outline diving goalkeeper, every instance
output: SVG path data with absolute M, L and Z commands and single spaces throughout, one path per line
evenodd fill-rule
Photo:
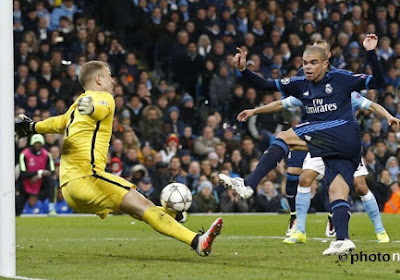
M 222 219 L 218 218 L 205 233 L 200 235 L 186 228 L 169 215 L 164 208 L 157 207 L 136 190 L 136 186 L 121 178 L 105 172 L 107 156 L 112 129 L 112 124 L 114 116 L 115 104 L 112 94 L 115 84 L 107 64 L 99 61 L 90 61 L 82 66 L 79 76 L 79 81 L 85 90 L 63 115 L 52 117 L 40 122 L 34 122 L 26 116 L 20 115 L 15 125 L 17 137 L 29 136 L 33 134 L 59 133 L 64 135 L 64 139 L 60 167 L 60 185 L 66 201 L 75 212 L 98 214 L 103 220 L 110 212 L 125 213 L 137 219 L 144 221 L 161 233 L 179 240 L 189 245 L 201 256 L 207 256 L 211 251 L 211 246 L 215 237 L 219 234 L 222 226 Z

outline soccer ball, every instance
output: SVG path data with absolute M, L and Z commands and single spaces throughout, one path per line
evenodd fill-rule
M 190 208 L 192 200 L 192 195 L 190 189 L 186 185 L 179 183 L 171 183 L 164 187 L 161 193 L 160 198 L 162 206 L 167 209 L 169 208 L 174 210 L 178 212 L 186 211 Z

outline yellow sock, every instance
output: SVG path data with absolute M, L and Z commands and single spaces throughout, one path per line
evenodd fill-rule
M 160 207 L 153 206 L 149 208 L 145 211 L 143 216 L 143 220 L 151 226 L 157 231 L 164 235 L 172 237 L 177 239 L 189 245 L 190 246 L 192 241 L 195 237 L 196 233 L 190 230 L 183 226 L 172 217 L 168 215 L 166 210 L 161 210 Z
M 156 206 L 157 208 L 171 216 L 171 217 L 175 219 L 177 215 L 177 214 L 174 210 L 170 209 L 165 209 L 164 207 L 160 206 Z

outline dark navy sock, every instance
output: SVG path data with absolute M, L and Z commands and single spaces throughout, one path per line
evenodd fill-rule
M 340 240 L 349 239 L 348 226 L 351 213 L 350 212 L 350 206 L 348 202 L 344 200 L 334 200 L 330 205 L 331 211 L 333 214 L 333 224 L 334 222 L 336 232 L 337 240 Z
M 294 216 L 295 219 L 296 215 L 295 213 L 296 211 L 295 197 L 296 199 L 297 190 L 299 179 L 299 175 L 295 175 L 288 173 L 287 172 L 286 179 L 287 177 L 286 184 L 286 197 L 288 201 L 290 208 L 291 216 Z
M 264 153 L 261 158 L 256 168 L 249 177 L 245 179 L 245 185 L 251 187 L 256 191 L 257 186 L 262 179 L 268 174 L 268 172 L 275 168 L 282 159 L 288 155 L 289 149 L 287 145 L 283 140 L 278 138 L 272 144 Z

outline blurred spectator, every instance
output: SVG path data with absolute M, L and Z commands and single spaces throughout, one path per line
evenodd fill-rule
M 198 52 L 201 57 L 205 58 L 210 52 L 212 48 L 211 41 L 207 35 L 205 34 L 204 34 L 200 36 L 198 42 L 197 41 Z
M 177 156 L 175 156 L 171 158 L 169 166 L 169 177 L 171 182 L 175 182 L 180 183 L 187 185 L 187 174 L 181 169 L 181 165 L 180 158 Z
M 384 207 L 384 205 L 389 198 L 390 194 L 390 186 L 393 182 L 393 181 L 390 174 L 388 170 L 384 169 L 381 172 L 379 178 L 378 176 L 378 181 L 375 185 L 371 186 L 371 190 L 373 193 L 377 201 L 378 206 L 380 211 L 382 211 Z
M 371 149 L 368 149 L 365 156 L 365 164 L 370 174 L 374 174 L 375 178 L 377 178 L 381 172 L 384 167 L 380 162 L 376 160 L 376 157 L 374 153 Z
M 164 141 L 161 142 L 162 139 L 160 139 L 162 121 L 161 119 L 162 115 L 161 110 L 157 107 L 153 105 L 149 105 L 144 108 L 143 113 L 143 119 L 139 122 L 140 132 L 140 138 L 142 142 L 148 141 L 159 148 L 162 145 Z
M 191 161 L 189 165 L 187 177 L 187 185 L 191 191 L 197 191 L 200 182 L 199 181 L 201 173 L 200 165 L 198 161 Z
M 224 135 L 222 139 L 223 142 L 226 143 L 227 150 L 227 154 L 230 155 L 234 149 L 239 149 L 240 147 L 240 141 L 236 138 L 234 134 L 235 132 L 235 128 L 230 126 L 227 126 L 224 130 Z
M 393 182 L 390 187 L 391 191 L 391 195 L 389 200 L 385 203 L 384 210 L 382 210 L 386 213 L 395 213 L 400 214 L 400 189 L 398 183 L 399 182 Z
M 188 173 L 189 165 L 192 161 L 192 157 L 189 151 L 187 150 L 180 150 L 179 154 L 181 162 L 181 169 Z
M 111 157 L 116 157 L 120 159 L 121 161 L 125 161 L 126 159 L 126 154 L 125 154 L 122 140 L 118 138 L 117 138 L 112 141 L 111 150 L 112 150 L 111 154 Z
M 123 177 L 125 177 L 129 174 L 129 170 L 135 165 L 139 164 L 138 156 L 138 152 L 137 148 L 128 148 L 126 152 L 126 159 L 122 162 L 123 166 L 123 170 L 124 169 L 122 173 L 123 175 Z
M 179 83 L 183 89 L 191 94 L 195 93 L 196 80 L 203 69 L 203 62 L 202 58 L 198 53 L 197 46 L 195 42 L 189 42 L 187 45 L 186 52 L 176 58 L 174 65 L 175 71 L 174 69 L 175 75 L 175 81 Z
M 141 144 L 141 148 L 138 152 L 138 159 L 140 163 L 144 164 L 146 157 L 151 156 L 149 155 L 154 155 L 156 152 L 150 142 L 144 142 Z
M 177 135 L 176 134 L 172 134 L 167 138 L 165 148 L 160 151 L 162 157 L 162 161 L 168 163 L 169 163 L 173 156 L 177 155 L 179 146 L 179 139 Z
M 57 188 L 56 198 L 55 209 L 58 215 L 59 214 L 72 214 L 73 212 L 71 208 L 69 207 L 62 194 L 61 188 Z
M 228 160 L 228 157 L 226 153 L 226 143 L 222 142 L 218 142 L 220 143 L 217 143 L 215 149 L 215 153 L 217 154 L 218 158 L 218 163 L 219 165 L 223 163 L 227 160 Z
M 395 154 L 398 148 L 398 144 L 396 139 L 396 135 L 395 132 L 391 131 L 389 131 L 385 140 L 384 141 L 386 145 L 391 153 L 391 154 Z
M 200 86 L 199 90 L 199 94 L 204 101 L 208 103 L 210 99 L 210 83 L 216 72 L 216 66 L 212 60 L 210 59 L 206 59 L 205 63 L 205 67 L 199 78 L 199 82 Z
M 140 148 L 140 142 L 134 131 L 130 129 L 126 130 L 125 130 L 123 134 L 123 151 L 126 153 L 128 153 L 129 149 L 134 149 L 136 150 Z
M 246 200 L 240 199 L 239 195 L 232 189 L 228 188 L 226 191 L 221 194 L 220 201 L 220 208 L 221 212 L 248 212 L 249 208 L 248 204 Z
M 145 166 L 141 164 L 136 164 L 130 169 L 129 173 L 130 173 L 127 179 L 133 183 L 133 184 L 138 185 L 139 181 L 144 177 L 146 177 L 148 176 L 148 172 Z
M 55 182 L 53 181 L 52 176 L 55 170 L 54 163 L 51 154 L 46 151 L 43 147 L 45 143 L 43 135 L 36 134 L 31 136 L 30 143 L 30 147 L 23 150 L 19 157 L 20 179 L 17 184 L 16 191 L 16 210 L 17 215 L 20 215 L 26 203 L 27 202 L 30 207 L 34 207 L 38 201 L 44 202 L 47 198 L 48 202 L 48 209 L 45 209 L 45 213 L 55 214 L 54 201 Z
M 272 182 L 267 180 L 264 180 L 260 182 L 258 189 L 256 200 L 256 208 L 257 212 L 278 212 L 278 211 L 280 207 L 280 200 L 279 195 Z
M 207 126 L 203 128 L 203 134 L 195 140 L 194 145 L 194 153 L 199 156 L 203 157 L 207 156 L 209 152 L 211 152 L 215 150 L 215 145 L 220 141 L 218 138 L 214 137 L 214 133 L 212 128 Z
M 169 174 L 168 165 L 169 164 L 162 161 L 156 163 L 154 172 L 153 173 L 151 177 L 152 179 L 152 184 L 155 189 L 158 193 L 161 193 L 162 189 L 168 184 L 170 179 Z
M 376 150 L 374 151 L 376 155 L 376 159 L 379 161 L 382 166 L 385 166 L 387 161 L 391 155 L 392 155 L 383 141 L 384 140 L 378 140 L 376 144 Z
M 399 165 L 399 163 L 396 157 L 392 156 L 387 160 L 385 167 L 388 171 L 389 172 L 391 177 L 393 181 L 396 181 L 398 176 L 400 172 Z
M 193 151 L 194 145 L 196 138 L 192 133 L 192 128 L 189 126 L 185 126 L 183 135 L 179 138 L 181 146 L 182 146 L 182 150 L 187 150 L 189 153 L 190 155 Z
M 74 5 L 74 1 L 72 0 L 63 0 L 61 6 L 57 7 L 52 11 L 51 16 L 50 26 L 50 30 L 54 30 L 58 27 L 60 18 L 63 16 L 67 17 L 72 20 L 73 16 L 78 10 L 76 5 Z
M 115 157 L 111 159 L 110 164 L 111 173 L 114 175 L 122 177 L 123 166 L 122 161 L 117 157 Z
M 184 126 L 185 126 L 184 122 L 180 119 L 180 111 L 178 107 L 174 106 L 172 106 L 167 110 L 166 117 L 166 122 L 170 124 L 172 129 L 172 131 L 174 134 L 181 135 L 183 134 Z
M 137 190 L 156 205 L 161 205 L 160 202 L 160 195 L 155 189 L 152 184 L 152 179 L 149 177 L 143 177 L 139 182 Z
M 219 158 L 217 153 L 215 152 L 211 152 L 210 154 L 209 152 L 207 159 L 209 160 L 211 167 L 212 170 L 214 171 L 218 170 L 219 164 Z
M 198 209 L 199 212 L 208 213 L 216 212 L 218 206 L 217 201 L 213 193 L 213 188 L 211 182 L 207 180 L 201 182 L 198 188 L 198 189 L 197 193 L 193 196 L 193 201 L 196 205 Z
M 260 151 L 255 148 L 254 141 L 251 137 L 247 136 L 246 136 L 242 138 L 241 145 L 242 168 L 241 172 L 246 175 L 250 174 L 250 163 L 252 159 L 258 159 L 261 155 Z
M 189 94 L 185 93 L 183 97 L 181 102 L 182 102 L 180 109 L 180 117 L 181 121 L 186 125 L 184 126 L 190 126 L 193 131 L 194 131 L 197 135 L 199 130 L 200 124 L 200 120 L 201 118 L 198 110 L 195 106 L 193 97 Z
M 204 177 L 210 179 L 213 171 L 212 166 L 210 160 L 206 159 L 202 159 L 204 160 L 201 160 L 200 165 L 201 171 L 201 175 L 202 175 L 206 176 Z

